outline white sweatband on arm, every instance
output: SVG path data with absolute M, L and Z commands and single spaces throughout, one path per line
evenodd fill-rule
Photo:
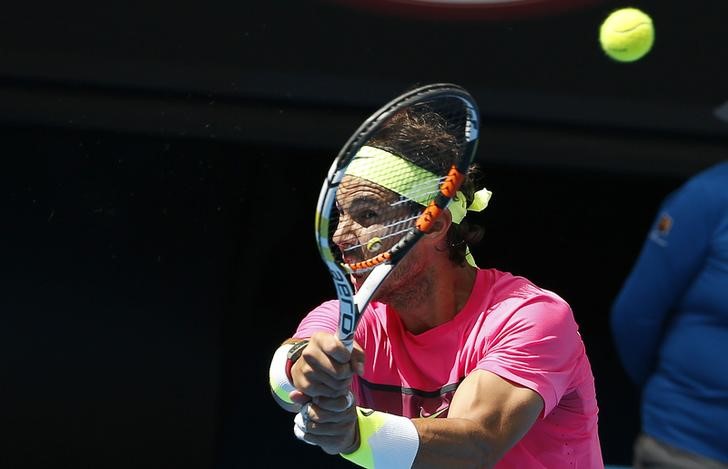
M 270 364 L 269 375 L 270 385 L 274 394 L 285 403 L 291 404 L 294 402 L 290 399 L 289 395 L 295 388 L 289 379 L 286 372 L 288 357 L 288 352 L 294 345 L 289 343 L 281 345 L 275 352 Z
M 360 439 L 360 446 L 355 452 L 340 455 L 366 469 L 402 469 L 411 467 L 419 449 L 419 436 L 413 422 L 408 418 L 357 407 L 357 416 Z

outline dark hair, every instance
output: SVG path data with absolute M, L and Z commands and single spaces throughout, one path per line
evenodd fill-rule
M 453 154 L 464 143 L 449 130 L 455 126 L 440 114 L 425 106 L 409 108 L 392 116 L 388 122 L 367 144 L 395 154 L 423 168 L 439 174 L 445 174 L 449 168 L 453 159 Z M 464 265 L 468 246 L 476 244 L 482 239 L 484 228 L 464 219 L 458 224 L 452 224 L 447 234 L 449 259 L 458 265 Z M 477 164 L 471 165 L 461 186 L 460 190 L 465 196 L 468 205 L 472 202 L 475 192 L 480 188 L 476 186 L 480 181 L 482 174 Z

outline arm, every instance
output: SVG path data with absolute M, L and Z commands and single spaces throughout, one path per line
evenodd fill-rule
M 569 387 L 574 363 L 583 349 L 571 311 L 563 301 L 547 298 L 542 301 L 535 301 L 515 306 L 518 310 L 501 324 L 500 333 L 492 338 L 487 353 L 481 360 L 477 369 L 468 374 L 456 391 L 446 419 L 413 419 L 377 412 L 370 416 L 361 413 L 357 416 L 360 443 L 353 444 L 357 451 L 343 456 L 366 468 L 387 469 L 398 467 L 428 468 L 473 467 L 493 467 L 532 428 L 537 419 L 550 410 Z
M 621 361 L 631 379 L 640 386 L 644 383 L 654 367 L 661 337 L 670 315 L 679 304 L 680 299 L 701 268 L 709 248 L 711 230 L 714 224 L 711 220 L 712 197 L 706 194 L 701 186 L 689 183 L 678 192 L 669 197 L 660 209 L 637 260 L 613 304 L 610 320 L 614 339 Z
M 307 411 L 307 423 L 299 422 L 303 440 L 321 446 L 329 455 L 340 451 L 343 457 L 363 467 L 379 469 L 411 468 L 418 469 L 481 468 L 494 466 L 512 446 L 524 436 L 544 410 L 544 402 L 536 392 L 503 379 L 488 371 L 476 370 L 461 383 L 451 404 L 448 417 L 439 419 L 418 418 L 414 419 L 358 408 L 354 411 L 326 410 L 312 404 Z
M 466 377 L 458 388 L 450 407 L 447 419 L 412 419 L 420 439 L 420 445 L 413 467 L 418 469 L 433 468 L 474 468 L 491 467 L 519 440 L 524 436 L 541 414 L 544 404 L 540 396 L 534 391 L 503 379 L 489 371 L 477 370 Z
M 378 469 L 412 468 L 417 469 L 493 467 L 517 441 L 523 437 L 543 411 L 544 403 L 536 392 L 503 379 L 487 371 L 477 370 L 470 374 L 461 384 L 454 398 L 447 418 L 437 419 L 418 418 L 414 419 L 359 408 L 352 435 L 349 440 L 354 450 L 349 453 L 343 452 L 342 456 L 363 467 Z M 313 421 L 320 416 L 314 414 Z M 316 422 L 310 425 L 315 428 Z

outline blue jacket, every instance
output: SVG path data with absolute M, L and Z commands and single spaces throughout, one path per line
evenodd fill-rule
M 622 363 L 629 376 L 642 388 L 642 430 L 657 439 L 678 448 L 728 463 L 728 161 L 698 173 L 666 198 L 659 211 L 638 258 L 615 302 L 611 314 L 611 326 L 616 346 Z

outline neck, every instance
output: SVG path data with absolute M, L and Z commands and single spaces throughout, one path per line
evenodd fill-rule
M 462 267 L 444 266 L 433 264 L 421 273 L 417 281 L 408 283 L 412 286 L 399 291 L 386 301 L 399 315 L 406 329 L 413 334 L 419 334 L 452 320 L 462 309 L 470 296 L 478 269 L 467 265 Z

